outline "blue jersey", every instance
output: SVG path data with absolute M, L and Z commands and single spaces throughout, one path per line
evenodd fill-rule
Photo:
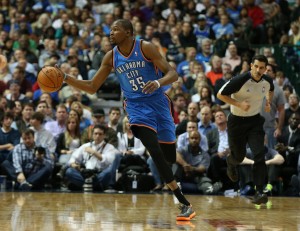
M 152 100 L 158 97 L 162 97 L 164 93 L 162 89 L 160 88 L 150 94 L 146 94 L 142 92 L 143 88 L 148 81 L 152 81 L 157 80 L 162 77 L 162 72 L 154 65 L 152 61 L 147 59 L 143 54 L 141 48 L 142 40 L 136 39 L 133 46 L 132 50 L 128 56 L 124 56 L 120 51 L 116 45 L 113 49 L 113 64 L 115 72 L 118 77 L 120 82 L 121 88 L 126 99 L 135 99 Z

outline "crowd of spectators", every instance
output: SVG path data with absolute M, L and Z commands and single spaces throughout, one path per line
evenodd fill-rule
M 240 188 L 242 193 L 246 195 L 251 191 L 251 177 L 244 179 L 237 185 L 230 182 L 226 176 L 226 157 L 230 152 L 227 137 L 227 116 L 229 112 L 229 106 L 218 100 L 215 96 L 221 87 L 234 76 L 249 71 L 252 57 L 256 53 L 264 54 L 268 59 L 269 65 L 266 73 L 274 79 L 275 87 L 275 94 L 270 115 L 265 115 L 266 149 L 266 163 L 277 168 L 270 168 L 266 189 L 273 193 L 281 193 L 286 190 L 290 194 L 299 194 L 300 177 L 299 156 L 300 134 L 300 116 L 299 97 L 274 55 L 274 46 L 284 46 L 283 54 L 290 59 L 294 69 L 299 71 L 300 21 L 300 1 L 272 0 L 227 0 L 221 1 L 205 0 L 191 1 L 177 0 L 99 1 L 81 0 L 52 1 L 18 0 L 10 0 L 0 2 L 0 53 L 7 57 L 8 63 L 0 72 L 0 111 L 1 117 L 0 148 L 1 174 L 6 174 L 21 189 L 41 188 L 50 181 L 60 181 L 59 185 L 66 184 L 71 189 L 77 190 L 83 188 L 86 183 L 84 177 L 96 176 L 91 183 L 94 190 L 108 190 L 115 189 L 116 181 L 116 170 L 126 161 L 133 161 L 123 156 L 134 154 L 140 157 L 138 163 L 148 163 L 150 173 L 154 178 L 154 191 L 165 190 L 164 183 L 142 144 L 134 138 L 128 128 L 125 112 L 118 108 L 111 108 L 108 114 L 97 106 L 98 94 L 91 95 L 64 84 L 58 92 L 46 93 L 40 90 L 36 80 L 38 72 L 43 66 L 58 64 L 63 71 L 79 79 L 87 80 L 92 78 L 99 66 L 106 52 L 112 48 L 109 40 L 110 26 L 115 19 L 131 19 L 136 38 L 152 42 L 158 50 L 177 71 L 180 77 L 178 81 L 164 89 L 173 102 L 174 119 L 178 141 L 177 164 L 174 173 L 178 181 L 182 182 L 183 191 L 201 193 L 214 193 L 231 188 Z M 122 100 L 117 79 L 113 72 L 100 90 L 109 92 L 116 91 L 120 94 L 118 100 Z M 251 165 L 251 151 L 241 166 L 241 173 L 245 172 L 243 167 Z M 253 44 L 261 48 L 255 50 L 249 47 Z M 91 172 L 85 169 L 96 170 Z M 280 189 L 282 183 L 284 189 Z

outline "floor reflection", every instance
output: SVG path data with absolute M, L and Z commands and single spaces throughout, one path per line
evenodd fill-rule
M 29 193 L 8 192 L 4 193 L 0 193 L 0 230 L 27 231 L 43 230 L 48 231 L 64 230 L 68 231 L 75 230 L 83 231 L 96 230 L 138 231 L 149 230 L 258 230 L 299 230 L 300 217 L 299 213 L 300 205 L 300 198 L 271 198 L 269 203 L 258 208 L 251 204 L 249 199 L 240 197 L 228 198 L 221 196 L 209 196 L 189 195 L 188 197 L 196 209 L 197 215 L 196 219 L 189 222 L 176 222 L 177 206 L 174 202 L 172 195 L 166 194 L 108 194 L 78 193 Z

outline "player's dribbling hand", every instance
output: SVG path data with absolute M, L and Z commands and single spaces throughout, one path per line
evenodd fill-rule
M 150 94 L 152 93 L 159 88 L 158 84 L 154 81 L 148 81 L 145 85 L 142 91 L 142 92 L 146 94 Z
M 246 100 L 242 101 L 240 104 L 240 108 L 244 111 L 248 111 L 250 108 L 250 103 Z

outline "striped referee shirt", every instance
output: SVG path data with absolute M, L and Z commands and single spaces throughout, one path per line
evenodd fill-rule
M 262 104 L 264 97 L 268 95 L 270 91 L 274 91 L 274 86 L 273 81 L 270 77 L 266 75 L 262 75 L 261 80 L 257 81 L 253 79 L 250 72 L 249 72 L 233 77 L 230 81 L 226 82 L 219 91 L 219 94 L 229 96 L 230 94 L 232 98 L 240 102 L 247 100 L 250 105 L 249 111 L 245 111 L 231 104 L 231 112 L 233 115 L 245 117 L 253 116 L 260 113 L 261 111 Z

